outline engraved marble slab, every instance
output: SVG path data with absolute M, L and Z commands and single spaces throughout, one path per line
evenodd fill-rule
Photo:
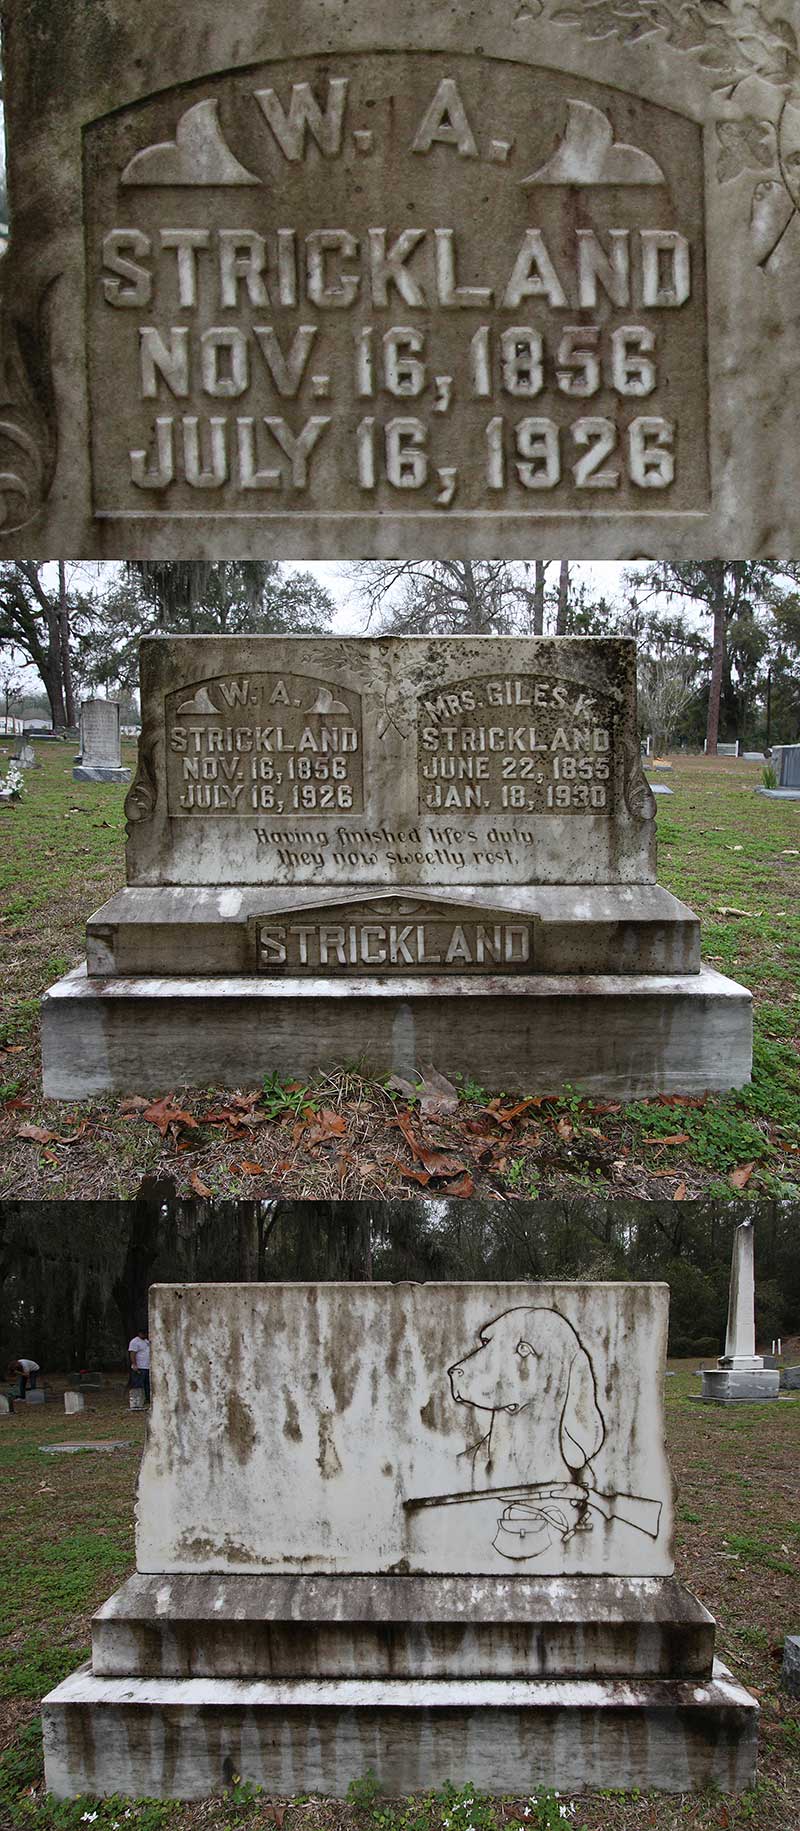
M 154 1402 L 139 1484 L 137 1552 L 138 1571 L 467 1572 L 478 1574 L 666 1576 L 672 1573 L 672 1483 L 664 1445 L 662 1382 L 669 1294 L 664 1284 L 513 1284 L 160 1286 L 150 1291 Z
M 129 885 L 397 886 L 650 883 L 655 877 L 654 801 L 642 772 L 635 713 L 635 644 L 621 639 L 421 639 L 151 638 L 141 644 L 142 733 L 138 769 L 127 803 Z M 508 963 L 522 963 L 515 943 Z
M 796 294 L 800 255 L 800 55 L 792 0 L 743 8 L 728 0 L 694 18 L 644 0 L 541 0 L 525 9 L 504 0 L 434 10 L 416 0 L 392 11 L 374 0 L 285 0 L 220 9 L 213 0 L 185 0 L 179 21 L 150 3 L 4 0 L 12 243 L 0 272 L 4 312 L 0 553 L 219 557 L 279 551 L 283 557 L 446 554 L 591 557 L 761 555 L 792 549 L 798 538 Z

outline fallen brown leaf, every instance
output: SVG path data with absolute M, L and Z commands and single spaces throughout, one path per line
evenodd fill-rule
M 729 1175 L 728 1179 L 730 1186 L 736 1189 L 740 1189 L 744 1188 L 750 1179 L 755 1166 L 753 1161 L 732 1170 Z
M 85 1131 L 88 1122 L 84 1120 L 74 1134 L 67 1136 L 58 1134 L 50 1130 L 28 1123 L 17 1126 L 15 1135 L 23 1139 L 39 1143 L 43 1145 L 54 1143 L 69 1145 L 77 1141 Z
M 419 1089 L 421 1117 L 435 1117 L 441 1115 L 451 1115 L 458 1111 L 459 1099 L 455 1086 L 434 1068 L 430 1066 Z
M 570 1143 L 574 1137 L 574 1127 L 571 1120 L 565 1115 L 562 1115 L 557 1124 L 556 1129 L 558 1134 L 565 1143 Z
M 145 1111 L 150 1107 L 152 1103 L 148 1098 L 141 1096 L 130 1096 L 121 1101 L 118 1108 L 119 1114 L 126 1115 Z
M 403 1178 L 414 1182 L 422 1186 L 427 1186 L 430 1182 L 431 1178 L 429 1173 L 404 1165 L 397 1159 L 391 1161 L 387 1167 L 395 1167 Z
M 197 1171 L 192 1171 L 189 1178 L 190 1185 L 195 1194 L 204 1199 L 210 1198 L 212 1193 L 209 1187 L 202 1179 Z
M 673 1200 L 678 1201 L 684 1200 L 686 1198 L 687 1188 L 685 1181 L 681 1181 L 677 1186 L 673 1194 Z
M 229 1167 L 230 1171 L 235 1174 L 258 1175 L 267 1173 L 265 1167 L 259 1163 L 248 1160 L 244 1160 L 239 1163 L 231 1163 Z
M 323 1109 L 317 1117 L 317 1123 L 308 1130 L 306 1136 L 306 1143 L 311 1146 L 321 1143 L 333 1138 L 342 1136 L 346 1131 L 346 1121 L 344 1115 L 332 1109 Z
M 491 1101 L 488 1107 L 484 1109 L 498 1124 L 505 1128 L 509 1128 L 519 1116 L 527 1112 L 530 1107 L 535 1104 L 534 1100 L 529 1098 L 513 1106 L 503 1108 L 498 1101 Z
M 173 1096 L 169 1095 L 145 1108 L 141 1116 L 145 1122 L 155 1125 L 163 1139 L 170 1127 L 183 1125 L 196 1130 L 199 1124 L 189 1112 L 172 1105 Z
M 690 1135 L 684 1132 L 657 1138 L 650 1138 L 642 1140 L 642 1144 L 646 1147 L 668 1145 L 677 1145 L 685 1143 L 690 1140 Z
M 475 1185 L 471 1175 L 467 1172 L 460 1179 L 443 1185 L 441 1193 L 447 1196 L 457 1198 L 469 1198 L 474 1194 Z

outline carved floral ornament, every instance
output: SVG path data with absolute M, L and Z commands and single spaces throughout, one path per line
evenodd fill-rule
M 593 42 L 613 38 L 628 46 L 653 37 L 694 59 L 722 103 L 740 109 L 740 90 L 748 83 L 765 85 L 774 92 L 778 110 L 774 117 L 745 112 L 716 122 L 717 178 L 721 184 L 731 183 L 746 173 L 757 174 L 752 195 L 750 224 L 759 265 L 766 270 L 800 209 L 800 44 L 797 28 L 781 10 L 790 0 L 686 0 L 566 0 L 533 0 L 529 13 L 546 12 L 554 23 L 574 27 Z

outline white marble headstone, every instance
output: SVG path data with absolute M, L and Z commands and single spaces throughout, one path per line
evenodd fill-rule
M 669 1575 L 672 1571 L 672 1485 L 664 1444 L 662 1397 L 669 1292 L 663 1284 L 456 1284 L 435 1285 L 200 1285 L 155 1287 L 151 1294 L 153 1405 L 139 1488 L 137 1564 L 141 1572 L 243 1571 Z

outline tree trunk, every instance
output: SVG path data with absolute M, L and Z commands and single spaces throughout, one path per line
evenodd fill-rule
M 49 703 L 54 731 L 63 733 L 67 723 L 63 687 L 63 680 L 59 647 L 55 649 L 52 640 L 40 666 L 40 671 Z
M 556 633 L 558 637 L 567 634 L 569 606 L 569 562 L 562 560 L 560 563 L 559 578 Z
M 77 724 L 69 643 L 70 635 L 69 614 L 66 587 L 66 571 L 64 561 L 59 561 L 59 635 L 65 711 L 68 726 L 73 727 Z
M 713 605 L 713 635 L 712 666 L 707 719 L 706 750 L 708 755 L 717 755 L 721 695 L 725 647 L 725 576 L 724 561 L 717 563 Z
M 540 637 L 543 633 L 545 597 L 545 584 L 546 562 L 536 560 L 535 565 L 535 581 L 533 607 L 533 634 Z

